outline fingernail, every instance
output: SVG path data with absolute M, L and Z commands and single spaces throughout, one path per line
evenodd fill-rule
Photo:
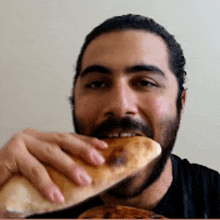
M 108 144 L 104 141 L 100 141 L 102 145 L 104 148 L 108 148 Z
M 64 203 L 65 201 L 65 199 L 63 195 L 60 191 L 59 189 L 55 188 L 53 190 L 53 201 L 59 203 Z
M 97 151 L 94 151 L 92 155 L 92 158 L 95 163 L 99 162 L 97 163 L 99 164 L 103 164 L 105 161 L 104 157 L 100 155 Z
M 81 171 L 79 175 L 79 179 L 81 184 L 86 185 L 90 185 L 92 183 L 92 179 L 91 178 L 85 171 Z

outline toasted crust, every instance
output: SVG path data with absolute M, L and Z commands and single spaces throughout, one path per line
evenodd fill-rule
M 167 219 L 167 218 L 161 215 L 155 214 L 154 212 L 137 208 L 126 206 L 122 206 L 117 205 L 113 206 L 100 206 L 94 207 L 86 211 L 79 216 L 78 219 Z
M 105 164 L 98 167 L 95 167 L 82 162 L 79 158 L 73 157 L 75 162 L 84 168 L 93 179 L 92 185 L 86 187 L 82 187 L 75 184 L 58 171 L 49 166 L 46 167 L 53 181 L 58 185 L 65 197 L 65 204 L 58 204 L 52 203 L 45 199 L 33 186 L 28 180 L 28 179 L 20 175 L 14 175 L 3 187 L 0 192 L 0 218 L 13 218 L 24 217 L 35 214 L 50 212 L 63 209 L 77 204 L 89 198 L 98 194 L 112 186 L 128 176 L 136 172 L 147 164 L 160 154 L 161 150 L 160 146 L 157 142 L 145 137 L 125 137 L 127 138 L 105 139 L 109 146 L 108 150 L 105 151 L 101 151 L 106 160 Z

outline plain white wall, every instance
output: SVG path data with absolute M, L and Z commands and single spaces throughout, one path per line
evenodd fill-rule
M 16 132 L 27 127 L 34 127 L 43 131 L 64 131 L 69 132 L 73 131 L 70 105 L 67 99 L 70 94 L 74 72 L 75 62 L 85 36 L 92 28 L 111 16 L 129 13 L 137 13 L 151 17 L 163 25 L 173 34 L 183 47 L 187 61 L 186 69 L 188 73 L 188 98 L 174 152 L 183 158 L 187 158 L 192 162 L 203 164 L 220 171 L 219 157 L 220 153 L 220 134 L 219 130 L 220 124 L 220 43 L 219 39 L 220 33 L 219 0 L 120 0 L 79 0 L 0 0 L 0 78 L 0 147 Z

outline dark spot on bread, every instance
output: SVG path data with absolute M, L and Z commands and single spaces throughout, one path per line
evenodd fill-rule
M 146 141 L 145 140 L 144 145 L 147 149 L 152 149 L 152 145 L 150 144 L 148 144 L 150 143 Z
M 123 148 L 124 147 L 120 146 L 118 147 L 112 151 L 108 158 L 107 157 L 106 163 L 111 166 L 120 166 L 124 165 L 128 162 L 129 158 L 131 155 L 131 153 Z
M 133 144 L 135 147 L 136 148 L 140 148 L 140 142 L 136 142 Z
M 110 218 L 111 217 L 111 213 L 107 211 L 104 215 L 103 218 Z

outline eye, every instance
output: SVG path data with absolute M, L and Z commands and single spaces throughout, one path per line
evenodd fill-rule
M 94 81 L 86 84 L 86 88 L 95 89 L 97 89 L 102 88 L 106 86 L 106 83 L 103 81 Z
M 136 82 L 136 86 L 141 87 L 152 87 L 155 86 L 153 87 L 157 86 L 156 83 L 153 82 L 149 80 L 145 79 L 140 79 L 142 80 L 137 80 Z

